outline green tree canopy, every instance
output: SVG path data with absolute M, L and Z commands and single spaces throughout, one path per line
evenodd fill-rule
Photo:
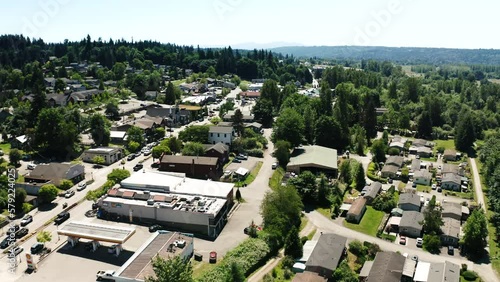
M 434 194 L 426 207 L 423 212 L 424 217 L 423 226 L 424 232 L 427 234 L 437 234 L 437 235 L 441 234 L 441 227 L 444 223 L 444 222 L 441 216 L 441 207 L 436 205 L 436 197 Z
M 175 256 L 169 259 L 164 259 L 159 256 L 155 256 L 152 261 L 152 264 L 154 272 L 154 276 L 146 277 L 145 282 L 164 282 L 168 281 L 185 282 L 194 282 L 194 279 L 192 277 L 193 272 L 191 263 L 188 261 L 183 259 L 182 256 Z
M 165 94 L 165 98 L 164 103 L 170 105 L 174 105 L 176 101 L 176 96 L 174 86 L 171 82 L 168 82 Z
M 486 217 L 484 211 L 481 209 L 475 209 L 472 213 L 467 220 L 465 224 L 464 229 L 463 244 L 465 252 L 469 254 L 475 258 L 479 257 L 484 253 L 484 249 L 487 245 L 487 239 L 485 234 L 488 234 L 488 225 Z
M 179 134 L 179 139 L 183 141 L 184 142 L 195 142 L 203 144 L 208 144 L 209 126 L 205 125 L 193 125 L 187 127 L 182 131 Z
M 90 118 L 90 132 L 93 140 L 97 147 L 98 146 L 106 146 L 109 144 L 110 140 L 110 125 L 111 125 L 108 119 L 104 116 L 102 114 L 96 113 L 97 114 L 93 114 Z
M 284 244 L 284 253 L 286 256 L 290 256 L 294 258 L 301 258 L 303 254 L 303 247 L 300 239 L 298 230 L 296 226 L 292 226 L 286 237 Z
M 371 152 L 373 156 L 373 160 L 375 163 L 384 162 L 385 162 L 386 158 L 385 152 L 386 153 L 387 144 L 384 143 L 383 139 L 378 139 L 374 141 L 371 148 Z
M 49 203 L 53 201 L 57 196 L 58 194 L 58 190 L 56 186 L 52 184 L 47 184 L 45 185 L 44 185 L 40 188 L 38 196 L 44 204 L 45 203 Z
M 152 154 L 153 158 L 158 159 L 164 154 L 171 154 L 170 148 L 168 146 L 160 145 L 159 146 L 155 146 L 152 150 Z
M 41 231 L 37 234 L 36 238 L 37 242 L 44 243 L 50 242 L 52 240 L 52 236 L 50 232 L 48 231 Z
M 182 150 L 182 154 L 186 156 L 201 156 L 205 155 L 205 150 L 202 144 L 201 143 L 193 142 L 189 142 L 185 144 L 183 149 Z
M 135 142 L 139 144 L 139 146 L 143 145 L 145 141 L 144 134 L 144 130 L 136 126 L 132 126 L 127 130 L 128 142 Z
M 289 142 L 282 140 L 278 140 L 280 141 L 277 141 L 274 147 L 275 147 L 274 156 L 278 161 L 280 165 L 281 166 L 285 168 L 289 161 L 290 157 L 290 152 L 291 146 Z
M 304 131 L 304 119 L 299 113 L 292 109 L 288 108 L 283 110 L 278 118 L 275 123 L 272 138 L 275 143 L 279 140 L 283 140 L 289 142 L 292 147 L 297 147 L 302 143 Z
M 17 167 L 19 164 L 22 158 L 21 151 L 17 149 L 11 149 L 9 153 L 9 160 L 12 165 Z
M 107 175 L 107 179 L 114 182 L 115 183 L 119 183 L 123 180 L 127 178 L 131 175 L 129 170 L 123 169 L 113 169 L 112 172 Z

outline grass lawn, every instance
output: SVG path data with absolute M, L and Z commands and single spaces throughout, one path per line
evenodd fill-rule
M 272 176 L 269 180 L 269 186 L 271 189 L 275 189 L 281 185 L 281 182 L 283 177 L 285 173 L 284 169 L 282 167 L 278 167 L 274 172 Z
M 308 222 L 308 218 L 306 216 L 302 216 L 301 219 L 301 223 L 299 227 L 299 232 L 306 226 Z
M 246 180 L 237 182 L 236 186 L 239 187 L 243 186 L 244 184 L 248 185 L 252 183 L 254 181 L 258 174 L 262 166 L 263 162 L 261 161 L 259 161 L 254 168 L 250 173 L 245 179 Z
M 309 240 L 313 240 L 312 239 L 316 233 L 317 229 L 315 227 L 307 236 Z
M 0 143 L 0 150 L 2 150 L 6 155 L 9 154 L 11 148 L 11 144 L 9 143 Z
M 432 190 L 431 187 L 423 185 L 418 184 L 417 187 L 417 191 L 420 192 L 430 192 Z
M 193 259 L 191 262 L 193 269 L 193 278 L 198 278 L 204 273 L 207 271 L 208 271 L 215 267 L 218 264 L 213 264 L 203 261 L 200 262 Z
M 317 213 L 318 212 L 329 219 L 331 219 L 331 215 L 330 208 L 326 208 L 320 207 L 318 208 L 316 208 Z
M 176 80 L 172 81 L 172 83 L 174 86 L 178 86 L 183 83 L 185 83 L 186 80 L 184 79 L 179 79 L 181 80 Z
M 364 215 L 359 224 L 350 223 L 344 220 L 344 226 L 353 230 L 358 231 L 365 234 L 370 235 L 375 237 L 377 233 L 378 228 L 383 218 L 385 213 L 381 211 L 377 211 L 370 206 L 368 206 L 366 211 Z
M 285 282 L 292 281 L 295 274 L 290 270 L 286 271 L 287 270 L 283 267 L 282 262 L 282 261 L 275 267 L 274 267 L 270 273 L 267 274 L 270 275 L 274 278 L 273 279 L 272 281 L 277 282 Z M 285 272 L 287 272 L 286 276 L 285 273 Z
M 455 147 L 454 140 L 452 139 L 448 140 L 435 140 L 435 145 L 433 151 L 434 155 L 436 152 L 438 147 L 443 147 L 446 149 L 455 149 Z

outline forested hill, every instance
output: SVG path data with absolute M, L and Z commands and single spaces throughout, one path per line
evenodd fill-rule
M 313 57 L 331 59 L 348 59 L 359 60 L 366 59 L 394 61 L 404 64 L 475 64 L 496 65 L 500 65 L 500 50 L 492 49 L 453 49 L 439 48 L 387 47 L 349 46 L 298 46 L 296 47 L 281 47 L 270 49 L 274 52 L 285 54 L 291 54 L 296 57 L 304 57 L 311 58 Z

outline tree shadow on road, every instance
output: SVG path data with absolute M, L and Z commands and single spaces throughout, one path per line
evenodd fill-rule
M 44 203 L 46 204 L 41 204 L 38 208 L 38 210 L 42 212 L 49 211 L 50 211 L 57 207 L 59 205 L 56 203 Z

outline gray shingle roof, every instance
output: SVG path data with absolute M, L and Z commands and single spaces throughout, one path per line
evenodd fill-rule
M 366 280 L 368 282 L 400 282 L 401 280 L 403 270 L 405 261 L 405 257 L 403 255 L 393 252 L 378 252 L 374 260 L 372 267 Z
M 400 195 L 398 205 L 407 204 L 412 204 L 418 206 L 420 206 L 420 198 L 418 195 L 411 193 L 404 193 Z
M 346 246 L 347 238 L 336 234 L 321 234 L 321 235 L 311 255 L 306 263 L 306 266 L 319 266 L 327 269 L 334 270 L 337 268 Z
M 409 227 L 422 230 L 421 229 L 423 228 L 422 224 L 420 224 L 424 219 L 423 214 L 419 212 L 415 211 L 404 211 L 401 220 L 400 224 L 400 228 L 407 227 Z
M 233 130 L 233 127 L 219 126 L 210 126 L 209 129 L 209 133 L 221 133 L 232 134 Z
M 321 166 L 326 168 L 333 169 L 337 169 L 337 150 L 321 146 L 314 145 L 312 146 L 304 146 L 295 149 L 289 163 L 288 163 L 287 167 L 300 166 L 304 166 L 313 164 Z

